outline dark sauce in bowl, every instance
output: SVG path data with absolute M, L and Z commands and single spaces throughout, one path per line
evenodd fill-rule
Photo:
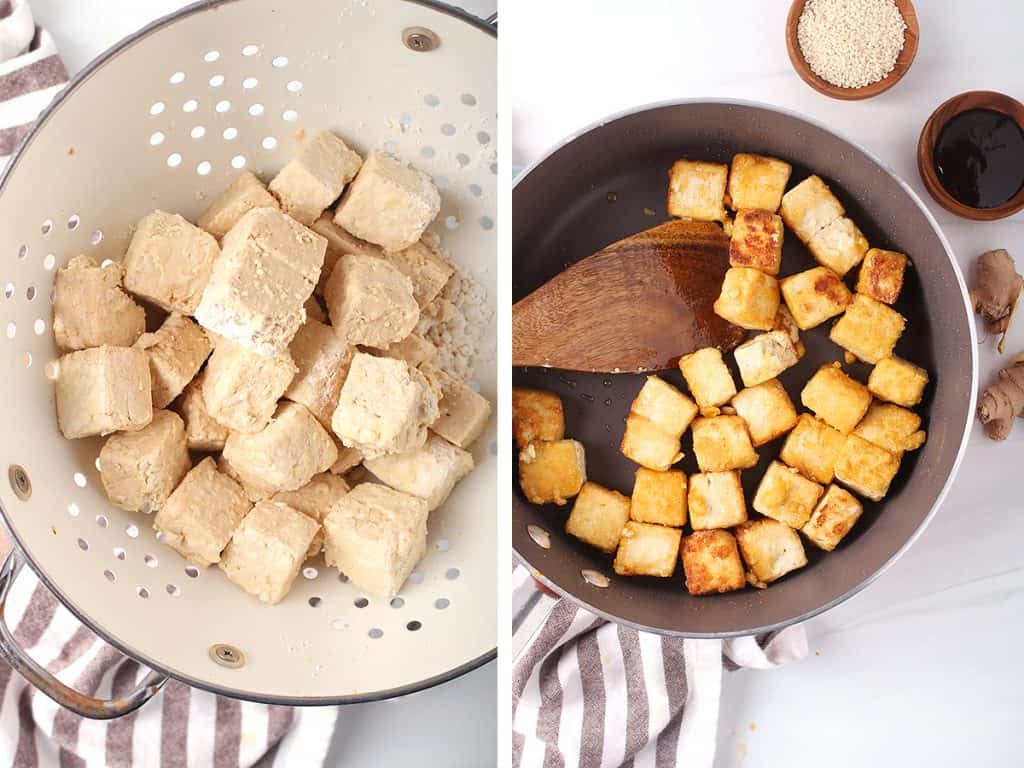
M 992 208 L 1008 202 L 1024 187 L 1024 129 L 1009 116 L 992 109 L 977 108 L 964 111 L 950 119 L 941 130 L 934 151 L 934 164 L 939 181 L 949 194 L 965 205 L 976 208 Z

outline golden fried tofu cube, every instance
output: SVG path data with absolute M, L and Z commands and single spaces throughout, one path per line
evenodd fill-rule
M 805 536 L 820 549 L 831 552 L 852 528 L 862 513 L 862 505 L 856 497 L 838 485 L 830 484 L 816 506 L 807 522 L 801 529 Z
M 722 358 L 721 350 L 711 347 L 707 347 L 680 358 L 678 365 L 690 391 L 701 409 L 716 407 L 727 403 L 737 392 L 731 373 Z
M 684 457 L 680 449 L 680 438 L 665 431 L 646 418 L 634 414 L 627 417 L 626 428 L 620 446 L 622 454 L 636 463 L 653 470 L 665 471 Z
M 686 588 L 691 595 L 702 595 L 728 592 L 742 589 L 745 584 L 743 568 L 735 538 L 728 530 L 717 530 L 696 531 L 684 539 L 681 552 L 681 558 L 685 574 Z
M 767 210 L 757 209 L 739 210 L 734 218 L 729 250 L 730 266 L 753 268 L 774 276 L 778 274 L 780 268 L 784 235 L 784 229 L 781 217 Z
M 733 324 L 743 328 L 757 330 L 772 330 L 780 303 L 779 282 L 772 276 L 756 269 L 733 267 L 726 272 L 720 295 L 714 304 L 714 313 Z
M 845 212 L 842 205 L 822 179 L 816 175 L 812 175 L 789 190 L 782 197 L 780 213 L 786 225 L 795 232 L 802 242 L 807 243 L 820 231 L 836 219 L 842 217 Z
M 853 433 L 899 456 L 905 451 L 919 449 L 926 439 L 926 433 L 920 429 L 921 417 L 911 411 L 893 404 L 877 403 L 872 404 L 867 413 L 855 429 Z
M 800 330 L 808 330 L 817 326 L 829 319 L 844 312 L 851 300 L 852 294 L 836 273 L 827 267 L 816 267 L 780 280 L 781 295 Z
M 565 526 L 565 532 L 607 553 L 613 553 L 618 546 L 623 529 L 629 519 L 630 497 L 588 481 L 584 484 L 577 497 Z
M 789 431 L 797 424 L 798 416 L 795 408 L 783 385 L 776 379 L 771 379 L 755 386 L 746 388 L 737 394 L 733 399 L 732 404 L 739 416 L 745 421 L 752 443 L 755 448 L 774 440 Z
M 887 357 L 878 361 L 869 375 L 868 388 L 875 397 L 906 407 L 911 407 L 920 403 L 924 389 L 930 379 L 927 371 L 900 358 L 894 357 Z
M 665 526 L 682 527 L 687 522 L 687 478 L 684 472 L 678 470 L 656 471 L 641 467 L 636 470 L 634 487 L 631 499 L 630 518 L 634 521 L 644 523 L 652 523 Z
M 800 475 L 798 471 L 778 461 L 772 461 L 761 480 L 752 503 L 755 510 L 765 516 L 779 521 L 793 528 L 799 529 L 807 522 L 823 490 L 821 485 Z
M 822 229 L 806 244 L 815 260 L 820 264 L 830 268 L 841 277 L 846 275 L 848 271 L 861 262 L 869 248 L 867 240 L 853 221 L 845 217 L 840 217 Z
M 835 463 L 835 479 L 855 492 L 874 501 L 881 501 L 887 493 L 892 480 L 895 476 L 900 464 L 899 457 L 855 434 L 847 435 L 847 437 Z
M 724 222 L 727 218 L 724 202 L 728 172 L 728 165 L 696 161 L 680 160 L 674 163 L 669 171 L 669 182 L 667 206 L 668 215 L 699 220 Z
M 789 434 L 780 453 L 780 459 L 788 465 L 797 469 L 805 476 L 819 483 L 828 483 L 833 479 L 835 462 L 844 443 L 844 437 L 842 433 L 828 425 L 823 421 L 808 414 L 801 414 L 796 425 Z
M 806 565 L 807 561 L 801 540 L 797 532 L 785 524 L 772 519 L 760 519 L 745 523 L 736 529 L 736 536 L 743 559 L 747 565 L 747 581 L 754 587 L 763 588 L 787 574 Z
M 807 383 L 801 393 L 801 400 L 804 405 L 827 423 L 844 434 L 851 432 L 867 411 L 871 403 L 871 396 L 866 386 L 843 372 L 838 362 L 822 365 Z
M 698 407 L 690 398 L 657 376 L 649 376 L 631 406 L 630 414 L 643 417 L 667 433 L 677 438 L 681 437 L 698 412 Z
M 691 526 L 695 531 L 720 528 L 729 528 L 744 522 L 748 519 L 746 504 L 739 471 L 734 471 L 697 473 L 691 476 L 689 484 L 688 502 Z
M 757 462 L 757 455 L 751 443 L 744 420 L 739 415 L 721 415 L 709 418 L 700 417 L 694 420 L 692 427 L 694 452 L 699 466 L 702 472 L 716 472 L 753 467 Z
M 856 285 L 857 292 L 889 305 L 894 304 L 898 298 L 903 286 L 904 275 L 909 259 L 904 253 L 874 248 L 868 251 L 861 266 Z
M 800 339 L 799 328 L 792 314 L 786 304 L 782 303 L 779 308 L 773 329 L 785 332 L 790 338 L 795 352 L 798 359 L 802 358 L 805 352 L 805 347 Z
M 791 338 L 787 331 L 773 330 L 756 336 L 740 345 L 733 352 L 744 386 L 752 387 L 775 378 L 784 371 L 797 363 L 799 359 Z
M 556 394 L 546 391 L 521 387 L 512 387 L 512 429 L 517 446 L 521 449 L 536 441 L 558 441 L 564 437 L 565 425 L 562 401 Z
M 565 504 L 568 499 L 578 494 L 586 479 L 585 449 L 579 442 L 570 439 L 547 442 L 534 442 L 522 449 L 519 455 L 519 469 L 520 485 L 526 499 L 535 504 L 555 503 L 560 506 Z
M 615 573 L 625 576 L 650 576 L 666 578 L 671 577 L 675 569 L 676 559 L 679 555 L 682 532 L 678 529 L 659 525 L 628 521 L 622 529 L 621 536 L 613 566 Z
M 855 294 L 844 315 L 831 328 L 829 336 L 832 341 L 861 360 L 873 364 L 886 357 L 890 357 L 897 342 L 903 332 L 906 322 L 902 315 L 888 306 L 864 294 Z
M 771 212 L 777 211 L 779 207 L 792 170 L 789 164 L 779 159 L 755 154 L 739 153 L 733 156 L 728 182 L 728 194 L 732 210 L 751 209 L 761 209 Z

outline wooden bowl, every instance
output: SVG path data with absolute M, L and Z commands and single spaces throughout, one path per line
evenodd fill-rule
M 954 116 L 971 109 L 987 109 L 999 112 L 1011 118 L 1024 129 L 1024 105 L 1007 95 L 990 91 L 969 91 L 950 98 L 935 110 L 924 125 L 918 143 L 917 156 L 919 173 L 928 191 L 935 200 L 947 210 L 964 218 L 979 221 L 990 221 L 1004 218 L 1024 210 L 1024 186 L 1009 200 L 1001 205 L 988 208 L 978 208 L 966 205 L 951 195 L 940 182 L 935 168 L 934 159 L 935 146 L 942 130 Z
M 902 79 L 910 67 L 916 55 L 919 39 L 919 27 L 915 9 L 911 0 L 895 0 L 895 4 L 903 17 L 906 25 L 904 45 L 891 72 L 880 81 L 857 88 L 846 88 L 834 85 L 815 74 L 806 61 L 800 47 L 797 34 L 798 23 L 805 6 L 805 0 L 794 0 L 788 14 L 786 28 L 786 39 L 787 51 L 792 65 L 799 76 L 810 86 L 817 91 L 832 98 L 843 100 L 859 100 L 873 97 L 889 89 Z

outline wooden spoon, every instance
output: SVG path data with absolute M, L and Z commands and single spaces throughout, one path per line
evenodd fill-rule
M 716 223 L 675 220 L 627 237 L 572 265 L 512 306 L 512 361 L 514 366 L 542 366 L 579 371 L 612 373 L 661 370 L 674 366 L 681 356 L 710 345 L 728 351 L 742 341 L 746 332 L 714 314 L 713 308 L 728 266 L 728 238 Z

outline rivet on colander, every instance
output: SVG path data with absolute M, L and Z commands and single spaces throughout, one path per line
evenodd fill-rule
M 542 548 L 546 549 L 550 549 L 551 545 L 550 536 L 546 530 L 536 525 L 531 524 L 527 526 L 528 534 L 535 543 Z
M 410 49 L 417 52 L 428 52 L 434 50 L 440 46 L 440 39 L 437 34 L 428 28 L 420 27 L 411 27 L 403 30 L 402 37 L 404 44 Z
M 243 652 L 239 649 L 233 646 L 226 644 L 215 644 L 210 647 L 209 654 L 212 660 L 219 665 L 225 667 L 235 669 L 245 666 L 245 657 Z
M 581 575 L 586 582 L 591 585 L 600 588 L 606 588 L 610 586 L 610 579 L 604 574 L 598 571 L 590 569 L 581 569 Z
M 31 497 L 32 491 L 31 482 L 27 473 L 24 468 L 19 465 L 11 465 L 9 468 L 9 479 L 12 489 L 17 497 L 23 501 L 27 500 Z

